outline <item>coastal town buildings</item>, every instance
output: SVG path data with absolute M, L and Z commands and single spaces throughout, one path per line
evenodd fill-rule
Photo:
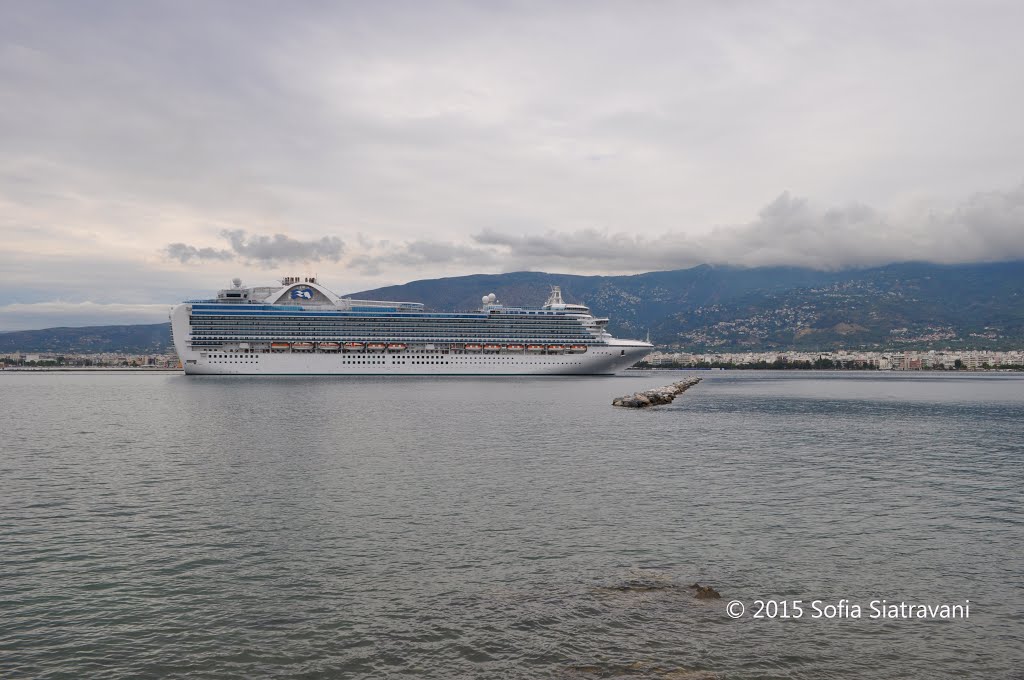
M 181 367 L 176 353 L 172 352 L 164 354 L 101 353 L 91 354 L 17 352 L 0 354 L 0 368 L 134 368 L 173 369 Z
M 697 353 L 657 350 L 646 356 L 641 364 L 656 367 L 723 366 L 775 368 L 787 364 L 829 368 L 904 371 L 929 370 L 994 370 L 1024 367 L 1024 350 L 991 351 L 987 350 L 869 351 L 852 351 L 842 350 L 822 352 L 800 351 L 749 352 L 739 353 Z M 17 352 L 0 355 L 0 368 L 132 368 L 175 369 L 181 367 L 176 353 L 156 354 L 105 353 L 91 354 Z
M 839 350 L 826 352 L 798 351 L 787 351 L 732 353 L 694 353 L 657 351 L 650 354 L 645 360 L 648 365 L 661 367 L 672 366 L 729 365 L 741 366 L 770 365 L 783 363 L 798 364 L 808 364 L 833 368 L 857 368 L 904 371 L 923 370 L 983 370 L 1024 366 L 1024 350 L 992 351 L 987 350 L 867 351 L 852 351 Z

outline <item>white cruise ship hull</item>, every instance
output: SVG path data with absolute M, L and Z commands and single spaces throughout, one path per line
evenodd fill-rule
M 407 376 L 445 375 L 464 376 L 493 375 L 613 375 L 633 365 L 653 349 L 650 342 L 616 339 L 607 334 L 584 306 L 554 303 L 543 308 L 522 308 L 488 304 L 478 313 L 435 313 L 424 311 L 419 303 L 395 303 L 339 299 L 312 281 L 285 280 L 283 289 L 267 294 L 260 289 L 235 288 L 224 290 L 216 301 L 195 301 L 178 305 L 171 311 L 171 325 L 176 350 L 187 375 L 384 375 Z M 289 303 L 299 296 L 306 302 L 302 306 Z M 259 302 L 243 300 L 259 295 Z
M 584 354 L 541 355 L 517 354 L 429 354 L 425 355 L 397 353 L 271 353 L 249 354 L 241 352 L 188 352 L 182 360 L 185 373 L 191 375 L 461 375 L 613 375 L 631 366 L 651 351 L 650 346 L 611 345 L 604 347 L 592 347 Z

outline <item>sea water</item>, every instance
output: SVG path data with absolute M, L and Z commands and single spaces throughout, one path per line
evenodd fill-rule
M 1 373 L 0 383 L 0 678 L 272 677 L 409 678 L 1019 678 L 1024 664 L 1024 376 L 1008 374 L 761 372 L 699 372 L 705 379 L 668 406 L 642 410 L 612 408 L 611 398 L 681 379 L 681 373 L 648 373 L 619 378 L 491 378 L 187 377 L 177 374 Z M 870 617 L 870 602 L 970 607 L 967 617 Z M 713 586 L 722 599 L 696 599 L 693 583 Z

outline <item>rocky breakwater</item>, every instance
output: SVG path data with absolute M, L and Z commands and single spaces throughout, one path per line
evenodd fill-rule
M 618 397 L 613 400 L 612 405 L 622 407 L 640 408 L 671 403 L 678 395 L 702 381 L 700 377 L 692 377 L 671 384 L 667 386 L 635 393 L 633 395 Z

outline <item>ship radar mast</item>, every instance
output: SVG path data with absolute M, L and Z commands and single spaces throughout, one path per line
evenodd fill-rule
M 551 292 L 544 306 L 562 305 L 565 304 L 562 297 L 560 286 L 551 286 Z

